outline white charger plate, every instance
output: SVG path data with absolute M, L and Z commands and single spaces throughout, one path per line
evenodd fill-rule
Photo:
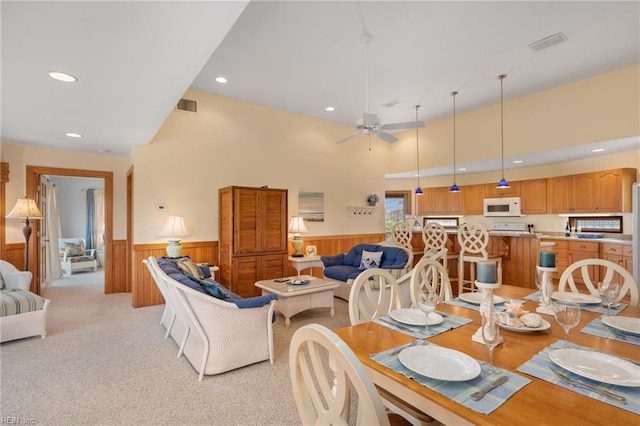
M 437 313 L 433 312 L 426 316 L 423 310 L 406 308 L 392 311 L 389 315 L 394 320 L 404 324 L 418 326 L 435 325 L 443 322 L 443 317 Z
M 554 349 L 549 354 L 550 360 L 561 367 L 571 372 L 590 379 L 609 384 L 628 387 L 640 387 L 640 366 L 634 364 L 618 357 L 600 352 L 572 348 Z
M 609 317 L 604 317 L 601 319 L 604 324 L 609 327 L 614 328 L 621 331 L 621 332 L 635 336 L 640 337 L 640 318 L 622 317 L 614 316 Z
M 480 364 L 473 358 L 461 352 L 439 346 L 429 345 L 416 346 L 409 347 L 401 351 L 398 356 L 399 361 L 407 368 L 414 372 L 424 376 L 440 380 L 453 381 L 466 381 L 471 380 L 478 376 L 481 371 Z
M 482 296 L 483 296 L 481 292 L 475 292 L 471 293 L 463 293 L 458 296 L 462 301 L 473 304 L 481 304 L 482 300 Z M 494 305 L 497 304 L 504 303 L 505 299 L 501 297 L 494 294 L 493 299 Z
M 597 297 L 590 295 L 583 294 L 570 292 L 553 292 L 551 298 L 554 300 L 561 302 L 569 303 L 586 304 L 597 304 L 601 303 L 601 299 Z
M 500 327 L 506 330 L 525 333 L 532 332 L 548 330 L 552 326 L 549 322 L 543 319 L 542 325 L 539 327 L 528 327 L 523 325 L 522 327 L 516 327 L 501 323 L 499 323 Z

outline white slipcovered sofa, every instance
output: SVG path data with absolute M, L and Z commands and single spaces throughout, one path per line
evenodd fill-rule
M 0 290 L 0 343 L 4 342 L 39 335 L 45 338 L 46 334 L 46 316 L 50 301 L 29 291 L 32 278 L 31 272 L 18 270 L 15 266 L 8 262 L 0 259 L 0 273 L 2 280 L 0 286 L 5 285 Z

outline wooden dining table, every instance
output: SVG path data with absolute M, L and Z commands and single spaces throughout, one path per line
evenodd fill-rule
M 542 315 L 551 325 L 550 330 L 527 333 L 500 330 L 504 341 L 494 349 L 493 360 L 495 366 L 526 377 L 532 381 L 487 416 L 462 405 L 371 359 L 371 355 L 411 342 L 415 338 L 371 321 L 335 330 L 363 363 L 375 384 L 447 425 L 473 424 L 478 425 L 511 425 L 522 424 L 535 425 L 640 424 L 640 416 L 625 410 L 515 370 L 546 347 L 566 338 L 564 330 L 550 315 Z M 481 325 L 480 312 L 469 309 L 442 303 L 438 305 L 438 311 L 472 319 L 473 322 L 429 338 L 428 342 L 462 352 L 478 360 L 488 361 L 488 347 L 472 341 L 472 336 Z M 587 334 L 579 331 L 601 314 L 582 310 L 580 323 L 568 333 L 570 342 L 604 352 L 640 361 L 640 346 Z M 493 293 L 508 299 L 522 299 L 535 290 L 515 286 L 503 285 Z M 618 316 L 640 317 L 640 307 L 628 306 Z M 534 301 L 525 301 L 524 308 L 534 313 L 538 304 Z

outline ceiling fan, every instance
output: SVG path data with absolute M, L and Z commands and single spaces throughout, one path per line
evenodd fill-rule
M 369 75 L 368 77 L 369 67 L 368 46 L 373 38 L 370 33 L 366 32 L 362 35 L 362 40 L 365 44 L 366 60 L 365 75 L 366 97 L 366 112 L 364 112 L 362 118 L 356 121 L 356 126 L 357 132 L 338 141 L 338 144 L 343 143 L 351 139 L 361 135 L 372 135 L 386 142 L 391 143 L 395 142 L 399 139 L 385 131 L 388 130 L 394 130 L 415 128 L 424 127 L 425 123 L 420 121 L 386 124 L 381 124 L 377 115 L 369 112 Z

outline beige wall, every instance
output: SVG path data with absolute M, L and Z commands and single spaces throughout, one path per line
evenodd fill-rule
M 640 136 L 640 64 L 509 101 L 504 102 L 504 157 L 528 153 L 632 137 Z M 500 157 L 500 104 L 456 115 L 456 162 L 463 163 Z M 431 168 L 452 164 L 452 119 L 448 118 L 430 123 L 419 132 L 421 168 Z M 415 170 L 415 133 L 405 133 L 401 140 L 395 143 L 391 153 L 390 174 Z M 505 95 L 512 86 L 517 87 L 517 74 L 504 79 Z M 497 81 L 486 81 L 496 86 L 496 98 L 499 103 L 500 86 Z M 464 90 L 460 90 L 457 100 L 459 106 L 464 96 Z
M 354 131 L 348 127 L 190 89 L 183 97 L 198 100 L 198 114 L 176 111 L 171 114 L 149 145 L 134 147 L 134 191 L 135 203 L 134 222 L 136 243 L 162 242 L 164 238 L 157 236 L 166 216 L 172 214 L 184 215 L 190 235 L 185 241 L 218 240 L 218 189 L 229 185 L 260 186 L 267 185 L 274 188 L 286 188 L 289 192 L 289 216 L 298 214 L 298 191 L 323 192 L 325 201 L 325 222 L 306 223 L 311 235 L 351 234 L 380 232 L 385 224 L 382 204 L 371 217 L 347 217 L 347 206 L 363 206 L 369 193 L 384 194 L 385 184 L 384 175 L 388 167 L 389 145 L 372 138 L 372 151 L 368 150 L 368 138 L 360 137 L 338 146 L 336 141 Z M 156 212 L 155 205 L 167 204 L 167 212 Z
M 17 198 L 25 197 L 25 172 L 27 166 L 35 166 L 106 171 L 114 172 L 114 208 L 113 239 L 126 239 L 126 217 L 125 180 L 127 171 L 130 166 L 129 158 L 97 154 L 76 153 L 56 150 L 17 146 L 2 142 L 1 161 L 10 163 L 10 181 L 6 186 L 6 203 L 5 208 L 7 212 L 12 208 Z M 24 225 L 16 220 L 6 219 L 6 243 L 24 242 L 24 237 L 21 230 Z

